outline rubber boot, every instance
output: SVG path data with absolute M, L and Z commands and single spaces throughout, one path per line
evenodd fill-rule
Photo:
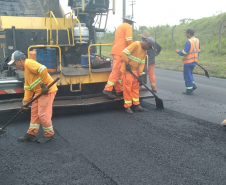
M 193 85 L 193 91 L 198 88 L 197 87 L 196 85 Z
M 103 93 L 107 95 L 109 98 L 113 99 L 117 98 L 116 97 L 114 94 L 113 95 L 111 91 L 107 91 L 103 90 Z
M 136 111 L 143 112 L 147 112 L 147 109 L 140 106 L 141 105 L 136 105 L 134 109 Z
M 184 92 L 181 94 L 192 95 L 193 95 L 193 92 L 188 93 L 190 92 Z
M 133 110 L 132 112 L 131 108 L 125 108 L 125 112 L 129 114 L 133 114 Z
M 43 143 L 48 142 L 53 140 L 57 140 L 56 139 L 54 135 L 50 137 L 44 137 L 37 140 L 38 143 Z
M 26 141 L 31 142 L 35 142 L 37 140 L 36 136 L 26 133 L 24 137 L 22 137 L 18 138 L 18 142 L 28 142 Z

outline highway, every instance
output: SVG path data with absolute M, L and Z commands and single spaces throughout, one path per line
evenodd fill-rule
M 163 100 L 166 108 L 173 110 L 208 121 L 219 124 L 226 118 L 226 79 L 217 78 L 213 77 L 208 78 L 203 75 L 198 75 L 194 74 L 194 79 L 196 84 L 198 88 L 194 92 L 192 96 L 182 94 L 182 92 L 185 92 L 185 86 L 182 72 L 166 70 L 157 68 L 155 71 L 158 91 L 157 95 Z
M 191 97 L 181 94 L 185 90 L 182 73 L 178 72 L 156 69 L 158 96 L 163 100 L 165 109 L 161 111 L 155 109 L 154 99 L 145 100 L 141 104 L 149 110 L 143 113 L 136 112 L 132 115 L 126 114 L 122 107 L 110 105 L 106 106 L 94 107 L 95 111 L 89 111 L 77 114 L 73 109 L 56 110 L 53 116 L 53 124 L 57 140 L 45 144 L 31 143 L 18 143 L 17 138 L 25 134 L 29 126 L 29 114 L 24 114 L 10 124 L 7 128 L 7 133 L 0 136 L 0 185 L 28 185 L 32 184 L 39 185 L 160 185 L 216 185 L 226 185 L 226 132 L 219 123 L 226 118 L 225 110 L 225 79 L 209 78 L 199 75 L 194 75 L 198 88 Z M 9 120 L 9 116 L 1 116 L 0 126 Z M 38 137 L 44 135 L 41 128 Z

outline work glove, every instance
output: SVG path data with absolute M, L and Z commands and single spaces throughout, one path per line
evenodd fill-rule
M 24 112 L 28 110 L 29 110 L 29 106 L 24 106 L 29 102 L 23 101 L 22 104 L 21 108 L 22 112 Z
M 132 71 L 131 68 L 132 67 L 128 64 L 126 64 L 126 70 L 130 72 Z
M 42 83 L 40 83 L 41 88 L 42 88 L 41 92 L 43 93 L 41 94 L 47 95 L 49 91 L 48 87 L 44 84 Z
M 139 78 L 139 82 L 141 86 L 143 82 L 142 81 L 142 76 L 137 77 Z

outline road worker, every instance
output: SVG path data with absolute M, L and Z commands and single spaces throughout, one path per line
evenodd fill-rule
M 183 94 L 192 95 L 194 90 L 197 88 L 197 87 L 194 82 L 193 71 L 195 66 L 198 61 L 199 54 L 200 50 L 200 44 L 199 39 L 194 37 L 194 29 L 192 28 L 190 28 L 186 30 L 186 35 L 188 39 L 184 47 L 184 50 L 181 51 L 177 49 L 176 52 L 177 53 L 181 56 L 183 56 L 183 61 L 184 67 L 183 71 L 186 89 L 186 92 L 183 92 Z
M 57 90 L 57 86 L 54 84 L 49 90 L 47 86 L 53 81 L 53 80 L 47 71 L 47 68 L 43 65 L 32 59 L 27 59 L 24 53 L 19 51 L 15 51 L 12 55 L 11 60 L 7 65 L 14 65 L 18 69 L 23 71 L 24 77 L 24 98 L 22 102 L 22 108 L 24 111 L 30 108 L 25 106 L 31 99 L 33 95 L 36 96 L 42 92 L 44 94 L 32 103 L 31 112 L 31 117 L 30 126 L 27 132 L 24 137 L 20 137 L 17 141 L 22 142 L 27 141 L 43 143 L 48 141 L 55 140 L 54 132 L 51 119 L 52 115 L 52 104 L 56 94 Z M 40 124 L 42 125 L 44 132 L 45 137 L 38 139 L 36 137 L 39 130 Z
M 147 52 L 148 49 L 153 48 L 154 43 L 152 38 L 148 37 L 142 41 L 138 41 L 134 42 L 129 46 L 124 49 L 121 55 L 123 63 L 121 67 L 122 76 L 123 82 L 123 89 L 124 105 L 126 113 L 131 114 L 134 112 L 131 109 L 132 104 L 135 105 L 134 111 L 141 111 L 143 112 L 148 110 L 140 106 L 139 97 L 139 83 L 137 79 L 131 72 L 132 71 L 140 80 L 140 82 L 142 82 L 141 78 L 143 71 L 145 63 L 145 59 Z
M 123 24 L 122 24 L 116 29 L 115 33 L 115 37 L 113 46 L 111 52 L 112 57 L 113 55 L 113 63 L 112 72 L 111 72 L 107 83 L 103 91 L 103 93 L 107 95 L 110 98 L 114 99 L 117 96 L 122 96 L 123 94 L 123 89 L 121 81 L 121 74 L 120 69 L 122 64 L 121 55 L 121 54 L 123 50 L 124 49 L 132 43 L 132 26 L 131 26 L 134 22 L 130 16 L 126 16 L 123 20 Z M 116 96 L 113 94 L 112 92 L 114 86 L 116 92 Z
M 148 73 L 150 84 L 151 87 L 153 92 L 156 93 L 157 91 L 156 82 L 155 73 L 154 75 L 155 61 L 155 56 L 159 55 L 159 54 L 161 51 L 161 46 L 155 41 L 154 40 L 153 38 L 150 39 L 153 39 L 153 41 L 151 41 L 156 43 L 153 46 L 153 50 L 152 48 L 148 50 L 147 49 L 148 61 Z M 146 38 L 150 36 L 148 35 L 150 35 L 148 31 L 145 31 L 141 34 L 138 35 L 141 36 L 141 40 L 145 39 Z

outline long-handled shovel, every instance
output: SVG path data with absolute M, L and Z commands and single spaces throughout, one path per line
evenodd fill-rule
M 209 76 L 208 71 L 197 63 L 198 66 L 204 70 L 205 74 L 205 76 L 209 78 Z
M 6 131 L 4 128 L 12 122 L 19 114 L 23 112 L 23 111 L 21 108 L 20 111 L 10 120 L 1 128 L 0 129 L 0 134 L 4 134 Z M 42 93 L 39 94 L 25 105 L 23 106 L 27 107 L 33 102 L 41 96 L 44 94 Z M 47 86 L 49 88 L 57 82 L 60 78 L 61 77 L 57 77 L 52 83 Z
M 136 79 L 143 85 L 154 95 L 156 104 L 156 108 L 160 109 L 164 109 L 163 101 L 157 97 L 158 96 L 154 94 L 151 89 L 148 88 L 144 83 L 140 81 L 138 77 L 131 71 L 130 70 L 131 74 L 133 74 Z

